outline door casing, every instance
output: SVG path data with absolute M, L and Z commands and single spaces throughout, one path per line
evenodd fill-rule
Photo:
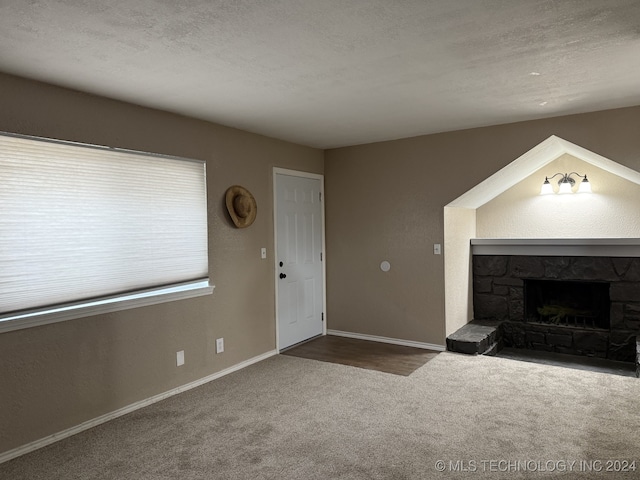
M 320 181 L 320 190 L 322 199 L 321 204 L 321 223 L 322 253 L 323 257 L 322 262 L 322 309 L 324 313 L 324 319 L 322 327 L 322 336 L 327 334 L 326 288 L 326 264 L 327 258 L 325 244 L 325 212 L 324 175 L 275 167 L 273 169 L 273 220 L 274 242 L 273 264 L 275 291 L 275 322 L 276 350 L 280 353 L 279 324 L 279 304 L 278 295 L 279 281 L 277 264 L 278 240 L 278 229 L 277 220 L 278 216 L 277 195 L 277 174 L 298 177 L 316 179 Z

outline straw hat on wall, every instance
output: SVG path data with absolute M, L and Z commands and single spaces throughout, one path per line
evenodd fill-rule
M 239 185 L 235 185 L 228 188 L 225 195 L 225 201 L 227 209 L 234 224 L 239 228 L 244 228 L 250 226 L 256 218 L 257 210 L 257 206 L 254 196 L 245 188 Z

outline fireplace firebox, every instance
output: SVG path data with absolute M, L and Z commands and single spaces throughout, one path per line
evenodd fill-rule
M 525 301 L 524 310 L 525 314 L 524 322 L 532 323 L 589 329 L 596 329 L 608 331 L 610 327 L 610 311 L 609 282 L 545 280 L 524 279 L 524 295 Z

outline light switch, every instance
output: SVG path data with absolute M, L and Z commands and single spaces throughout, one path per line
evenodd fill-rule
M 435 255 L 440 255 L 441 253 L 441 244 L 434 244 L 433 249 L 434 256 Z
M 265 248 L 261 248 L 261 257 L 262 259 L 266 259 L 267 257 L 267 249 Z

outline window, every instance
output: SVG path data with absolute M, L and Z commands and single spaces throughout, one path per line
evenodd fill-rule
M 110 311 L 211 293 L 208 275 L 206 181 L 204 162 L 150 154 L 0 133 L 0 331 L 4 331 Z

